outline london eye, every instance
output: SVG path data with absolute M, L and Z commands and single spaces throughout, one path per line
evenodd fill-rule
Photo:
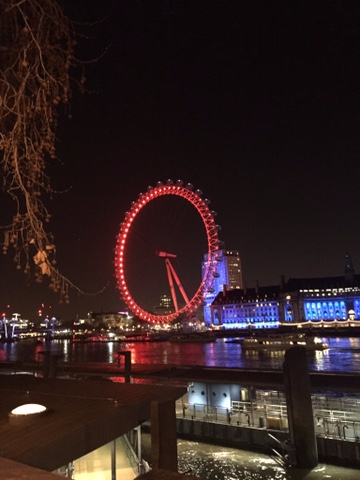
M 154 187 L 148 187 L 147 192 L 140 194 L 137 200 L 133 202 L 122 223 L 117 238 L 115 252 L 115 271 L 118 289 L 124 302 L 133 315 L 149 323 L 166 324 L 171 323 L 181 316 L 188 317 L 194 313 L 204 301 L 204 294 L 210 290 L 216 273 L 217 263 L 217 254 L 220 243 L 218 236 L 219 227 L 215 222 L 215 212 L 211 211 L 209 207 L 210 200 L 202 198 L 202 192 L 193 188 L 192 184 L 184 184 L 179 180 L 175 182 L 168 180 L 164 183 L 160 182 Z M 172 312 L 156 313 L 150 305 L 146 305 L 137 291 L 144 278 L 141 288 L 143 293 L 161 282 L 150 279 L 146 276 L 148 270 L 153 271 L 156 267 L 145 266 L 145 256 L 151 256 L 153 262 L 162 263 L 161 269 L 171 295 L 172 303 Z M 192 251 L 195 247 L 198 237 L 202 237 L 202 260 L 206 257 L 200 278 L 190 292 L 186 292 L 186 287 L 183 283 L 181 275 L 175 267 L 174 261 L 181 262 L 181 258 L 187 257 L 191 258 Z M 182 248 L 186 242 L 179 238 L 186 234 L 190 239 L 190 245 L 182 255 L 177 255 L 173 245 L 166 245 L 166 230 L 177 237 Z M 181 209 L 186 214 L 186 220 L 181 225 L 175 209 L 175 202 L 182 201 Z M 149 218 L 155 210 L 160 210 L 161 219 L 159 224 Z M 180 293 L 181 299 L 177 298 L 176 287 Z M 143 262 L 141 267 L 135 268 L 138 262 Z M 152 243 L 158 234 L 157 245 Z M 196 267 L 201 270 L 201 259 Z M 141 231 L 142 224 L 147 224 L 146 228 Z M 196 220 L 198 227 L 193 224 Z M 173 221 L 173 226 L 169 225 Z

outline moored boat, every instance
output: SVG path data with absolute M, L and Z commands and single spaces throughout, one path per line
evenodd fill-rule
M 303 334 L 275 334 L 273 335 L 253 336 L 240 340 L 241 348 L 245 350 L 276 350 L 280 351 L 288 349 L 295 346 L 301 346 L 310 351 L 320 350 L 327 350 L 330 346 L 317 337 L 313 336 L 307 336 Z

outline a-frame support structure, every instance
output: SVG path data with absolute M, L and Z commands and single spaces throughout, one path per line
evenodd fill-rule
M 174 279 L 178 287 L 180 292 L 186 303 L 189 303 L 189 301 L 185 291 L 175 270 L 171 263 L 170 258 L 176 258 L 176 255 L 174 254 L 162 251 L 156 251 L 157 255 L 165 259 L 165 263 L 171 295 L 174 306 L 176 313 L 179 309 L 173 280 Z

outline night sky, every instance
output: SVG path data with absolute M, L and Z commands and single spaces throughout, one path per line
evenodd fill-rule
M 75 289 L 70 292 L 70 304 L 62 306 L 44 283 L 27 282 L 23 273 L 15 270 L 10 257 L 3 257 L 0 285 L 2 307 L 34 319 L 43 302 L 45 312 L 66 319 L 85 316 L 88 311 L 117 311 L 125 309 L 116 285 L 114 266 L 116 238 L 125 214 L 141 192 L 161 181 L 182 179 L 200 189 L 211 202 L 225 247 L 240 251 L 244 281 L 250 286 L 279 284 L 281 275 L 290 278 L 337 276 L 343 274 L 345 251 L 351 254 L 356 273 L 360 272 L 360 80 L 360 2 L 347 0 L 301 1 L 211 1 L 63 0 L 64 12 L 78 23 L 78 58 L 84 62 L 88 93 L 80 95 L 75 87 L 70 110 L 60 109 L 57 151 L 60 162 L 51 166 L 52 187 L 60 193 L 46 204 L 53 218 L 49 228 L 55 235 L 58 266 L 62 274 L 83 291 L 93 293 L 108 285 L 99 295 L 79 295 Z M 175 233 L 180 243 L 177 261 L 189 286 L 200 278 L 203 249 L 202 231 L 186 205 L 174 205 L 169 204 L 145 215 L 146 239 L 159 238 L 159 248 L 169 248 L 165 243 L 167 232 Z M 137 296 L 148 309 L 168 287 L 139 266 Z M 161 285 L 154 298 L 150 296 L 150 285 Z

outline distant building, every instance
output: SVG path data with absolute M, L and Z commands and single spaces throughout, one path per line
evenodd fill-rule
M 273 286 L 237 289 L 229 290 L 225 289 L 217 295 L 210 308 L 211 316 L 211 325 L 218 328 L 246 328 L 250 326 L 254 328 L 273 328 L 283 324 L 292 324 L 308 322 L 360 322 L 360 275 L 355 275 L 350 258 L 347 254 L 344 275 L 336 277 L 289 279 L 286 283 L 283 278 L 279 285 Z
M 125 310 L 124 312 L 91 312 L 89 322 L 92 327 L 96 328 L 100 327 L 104 325 L 110 329 L 125 329 L 131 327 L 133 318 Z
M 160 301 L 159 305 L 155 305 L 153 308 L 153 313 L 157 315 L 168 315 L 174 313 L 175 310 L 174 305 L 172 299 L 168 296 L 164 294 L 160 297 Z
M 240 251 L 223 249 L 218 251 L 218 262 L 217 269 L 211 289 L 204 293 L 204 305 L 203 309 L 204 321 L 206 325 L 211 325 L 211 315 L 210 306 L 215 299 L 219 292 L 221 292 L 225 289 L 229 290 L 236 289 L 243 289 L 241 264 L 239 252 Z M 208 260 L 208 256 L 206 253 L 202 266 L 202 275 L 204 275 L 205 270 Z

